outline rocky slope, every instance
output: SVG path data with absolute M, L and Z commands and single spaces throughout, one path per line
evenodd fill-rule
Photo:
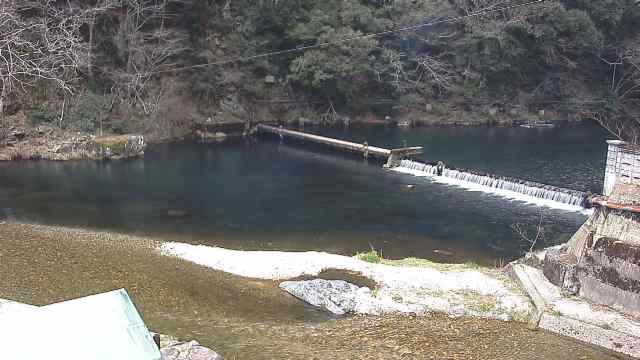
M 31 126 L 25 121 L 23 115 L 14 116 L 13 124 L 8 130 L 8 136 L 0 144 L 0 161 L 15 160 L 78 160 L 89 159 L 98 160 L 121 159 L 143 156 L 146 145 L 144 135 L 117 135 L 97 137 L 86 133 L 66 131 L 51 125 Z

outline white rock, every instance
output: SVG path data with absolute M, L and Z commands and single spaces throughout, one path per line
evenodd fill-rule
M 294 296 L 312 305 L 320 307 L 336 315 L 342 315 L 354 311 L 356 304 L 356 299 L 362 296 L 358 286 L 339 280 L 327 280 L 317 279 L 309 281 L 288 281 L 280 283 L 280 288 L 288 292 Z

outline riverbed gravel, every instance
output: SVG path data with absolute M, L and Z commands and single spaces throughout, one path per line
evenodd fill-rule
M 126 288 L 150 329 L 185 339 L 194 339 L 229 359 L 271 360 L 276 359 L 401 359 L 405 360 L 446 359 L 488 360 L 492 359 L 547 360 L 588 359 L 610 360 L 627 358 L 543 331 L 532 331 L 524 324 L 467 317 L 452 319 L 445 315 L 435 313 L 420 317 L 399 315 L 334 317 L 304 304 L 278 288 L 276 282 L 268 280 L 254 280 L 217 271 L 174 257 L 163 256 L 155 249 L 162 243 L 154 239 L 107 232 L 39 225 L 0 222 L 0 297 L 37 305 L 41 305 L 120 288 Z

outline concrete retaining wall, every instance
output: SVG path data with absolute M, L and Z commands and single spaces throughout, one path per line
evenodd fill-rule
M 617 182 L 640 182 L 640 150 L 636 147 L 631 146 L 622 141 L 616 140 L 611 140 L 607 142 L 609 145 L 607 156 L 603 194 L 607 196 L 611 195 Z

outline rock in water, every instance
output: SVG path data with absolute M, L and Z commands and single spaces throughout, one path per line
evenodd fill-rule
M 450 257 L 454 255 L 452 252 L 444 250 L 436 249 L 432 251 L 435 252 L 433 253 L 440 255 Z
M 184 342 L 174 343 L 160 349 L 162 356 L 162 360 L 223 360 L 222 356 L 207 348 L 202 346 L 196 341 L 192 341 L 188 342 Z
M 167 211 L 167 216 L 174 218 L 187 218 L 191 216 L 191 214 L 188 210 L 176 209 L 171 209 Z
M 280 284 L 280 288 L 288 292 L 294 296 L 312 305 L 320 307 L 334 314 L 339 315 L 354 311 L 356 307 L 359 287 L 341 280 L 330 280 L 316 279 L 309 281 L 285 281 Z

